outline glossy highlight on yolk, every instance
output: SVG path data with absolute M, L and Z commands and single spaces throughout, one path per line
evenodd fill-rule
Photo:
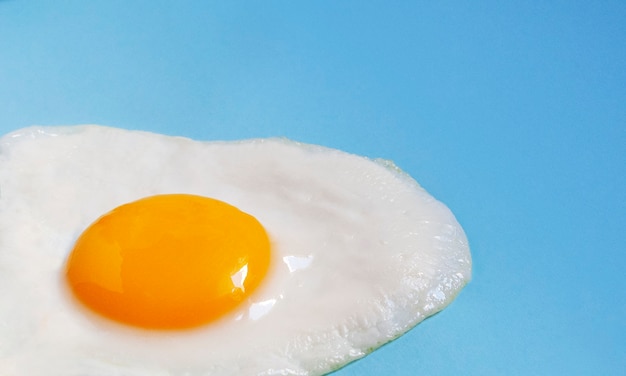
M 83 232 L 67 260 L 66 279 L 75 296 L 88 307 L 99 314 L 122 323 L 149 329 L 185 329 L 205 324 L 223 315 L 235 307 L 258 286 L 266 274 L 269 266 L 270 246 L 268 237 L 263 227 L 255 218 L 224 202 L 206 197 L 184 194 L 169 194 L 148 197 L 119 207 L 101 217 Z

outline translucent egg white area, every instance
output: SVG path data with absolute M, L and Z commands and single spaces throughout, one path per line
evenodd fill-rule
M 465 234 L 450 211 L 390 162 L 379 162 L 322 147 L 301 144 L 283 139 L 263 139 L 234 142 L 205 142 L 98 126 L 36 127 L 19 130 L 0 139 L 0 365 L 0 375 L 38 376 L 119 375 L 318 375 L 335 370 L 391 340 L 449 304 L 471 277 L 471 259 Z M 147 196 L 164 193 L 191 193 L 223 200 L 256 217 L 265 226 L 272 242 L 272 263 L 267 277 L 258 290 L 234 312 L 202 328 L 183 332 L 147 332 L 112 323 L 86 311 L 70 297 L 63 281 L 64 262 L 77 236 L 95 219 L 119 205 Z

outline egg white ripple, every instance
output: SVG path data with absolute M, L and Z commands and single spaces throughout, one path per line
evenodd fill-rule
M 206 142 L 99 126 L 30 127 L 0 138 L 0 374 L 5 376 L 216 375 L 317 375 L 329 372 L 363 356 L 447 306 L 471 277 L 471 257 L 466 236 L 451 212 L 389 161 L 375 161 L 336 150 L 279 139 L 260 139 L 231 142 Z M 89 314 L 70 298 L 62 279 L 64 263 L 76 237 L 96 218 L 120 204 L 161 193 L 191 193 L 221 199 L 254 216 L 266 227 L 272 242 L 272 261 L 267 279 L 238 310 L 205 327 L 185 332 L 152 332 L 126 328 Z

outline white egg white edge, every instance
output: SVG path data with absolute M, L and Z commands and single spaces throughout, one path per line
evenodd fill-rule
M 368 354 L 368 353 L 400 336 L 426 318 L 431 316 L 445 308 L 456 296 L 460 291 L 471 279 L 471 257 L 469 253 L 469 246 L 467 246 L 467 268 L 463 272 L 463 276 L 453 290 L 448 291 L 445 304 L 438 306 L 426 315 L 419 315 L 408 321 L 404 328 L 399 328 L 395 335 L 384 339 L 367 349 L 367 350 L 351 359 L 347 359 L 342 362 L 330 365 L 327 369 L 316 370 L 320 374 L 334 371 L 359 358 Z M 30 127 L 18 130 L 7 134 L 0 139 L 0 155 L 5 145 L 18 142 L 22 139 L 30 139 L 44 136 L 54 137 L 66 134 L 79 133 L 91 127 L 103 127 L 96 125 L 83 125 L 79 126 L 57 126 L 53 127 L 41 126 Z M 124 131 L 128 132 L 132 132 L 149 134 L 157 137 L 186 139 L 195 142 L 200 142 L 210 144 L 258 143 L 277 141 L 283 143 L 296 145 L 310 150 L 317 151 L 331 150 L 337 153 L 337 150 L 316 145 L 308 144 L 290 140 L 286 138 L 252 139 L 236 141 L 197 141 L 181 137 L 170 136 L 162 135 L 144 131 Z M 376 159 L 371 159 L 359 156 L 359 158 L 366 158 L 386 168 L 408 184 L 412 185 L 419 190 L 423 190 L 419 184 L 392 162 L 388 160 Z M 2 187 L 0 187 L 0 198 L 2 194 Z M 458 225 L 458 229 L 463 230 Z

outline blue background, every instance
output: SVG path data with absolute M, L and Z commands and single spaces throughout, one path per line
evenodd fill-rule
M 228 1 L 27 1 L 0 1 L 0 133 L 26 126 L 93 123 L 179 135 L 208 140 L 282 136 L 369 156 L 392 159 L 453 210 L 469 236 L 474 262 L 474 279 L 448 309 L 371 355 L 339 371 L 335 375 L 622 375 L 626 367 L 625 225 L 626 208 L 626 3 L 622 1 L 477 2 L 447 1 Z

